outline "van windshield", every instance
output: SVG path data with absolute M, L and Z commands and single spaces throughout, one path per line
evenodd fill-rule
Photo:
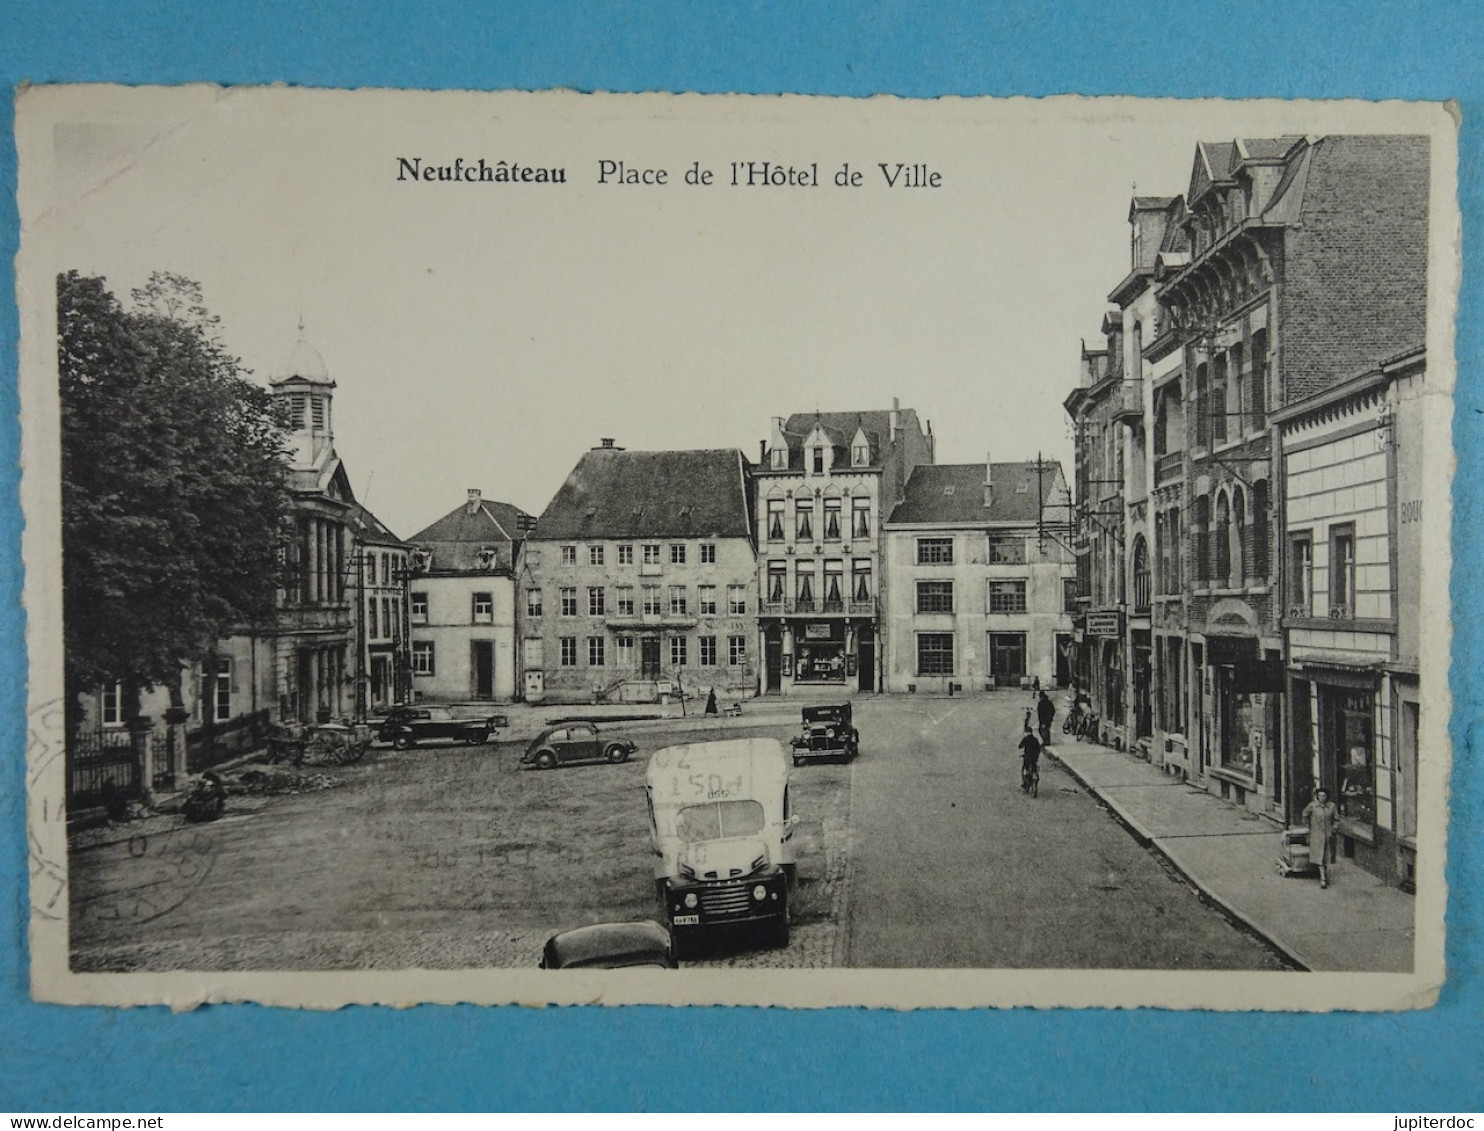
M 760 832 L 764 826 L 764 809 L 756 800 L 729 800 L 690 806 L 681 810 L 677 819 L 677 833 L 684 842 L 695 842 L 750 835 Z

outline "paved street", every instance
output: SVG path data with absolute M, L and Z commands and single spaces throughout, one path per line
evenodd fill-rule
M 742 720 L 660 720 L 611 727 L 641 744 L 632 763 L 519 771 L 520 741 L 396 752 L 377 746 L 361 764 L 330 770 L 338 787 L 290 796 L 233 799 L 229 817 L 205 827 L 175 827 L 165 819 L 112 832 L 72 855 L 74 967 L 79 970 L 466 967 L 534 964 L 544 937 L 563 926 L 657 916 L 642 790 L 646 757 L 663 744 L 725 736 L 791 734 L 798 703 L 750 703 Z M 1008 694 L 964 700 L 898 697 L 857 701 L 863 755 L 854 766 L 812 764 L 793 773 L 800 872 L 793 937 L 788 950 L 723 953 L 697 965 L 1280 969 L 1271 950 L 1206 905 L 1054 763 L 1044 760 L 1040 798 L 1020 794 L 1015 749 L 1024 697 Z

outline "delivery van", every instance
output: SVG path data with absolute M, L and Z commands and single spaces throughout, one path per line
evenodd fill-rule
M 789 809 L 789 759 L 777 739 L 748 738 L 672 746 L 656 752 L 648 763 L 646 786 L 657 892 L 662 900 L 678 957 L 693 952 L 700 941 L 725 934 L 761 935 L 771 946 L 787 946 L 789 935 L 789 888 L 795 869 L 791 839 L 796 819 Z

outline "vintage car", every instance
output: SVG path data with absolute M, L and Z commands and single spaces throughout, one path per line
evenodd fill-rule
M 520 760 L 522 764 L 540 769 L 549 769 L 563 763 L 587 761 L 606 761 L 610 763 L 620 763 L 628 760 L 637 747 L 635 743 L 626 739 L 601 733 L 594 724 L 582 722 L 568 722 L 548 728 L 535 737 L 528 745 Z
M 398 749 L 405 749 L 428 741 L 441 739 L 476 745 L 486 743 L 496 730 L 498 717 L 493 715 L 477 718 L 464 717 L 447 706 L 431 704 L 393 708 L 381 723 L 377 735 L 378 741 L 388 742 Z
M 669 932 L 656 922 L 647 920 L 638 922 L 597 924 L 573 929 L 553 935 L 545 943 L 539 965 L 543 969 L 572 969 L 576 968 L 603 969 L 640 967 L 677 968 Z
M 852 724 L 852 706 L 848 703 L 805 707 L 801 711 L 802 720 L 801 733 L 790 740 L 794 765 L 799 765 L 807 759 L 822 759 L 853 760 L 859 752 L 859 734 Z

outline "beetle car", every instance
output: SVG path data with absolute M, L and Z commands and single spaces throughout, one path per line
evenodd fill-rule
M 630 740 L 601 733 L 594 724 L 582 722 L 569 722 L 547 728 L 531 741 L 520 759 L 522 764 L 542 769 L 549 769 L 564 763 L 585 761 L 606 761 L 610 763 L 626 762 L 638 747 Z
M 396 707 L 384 719 L 377 733 L 378 740 L 391 743 L 396 749 L 404 749 L 432 740 L 445 739 L 477 746 L 488 741 L 496 727 L 496 717 L 473 718 L 461 717 L 447 706 L 437 705 Z
M 853 760 L 859 752 L 859 731 L 853 727 L 851 703 L 803 707 L 801 713 L 802 718 L 801 733 L 790 740 L 794 765 L 799 765 L 807 759 L 832 759 Z
M 669 932 L 656 922 L 646 920 L 628 923 L 605 923 L 571 929 L 551 936 L 545 944 L 539 966 L 543 969 L 658 967 L 668 969 L 677 968 Z

